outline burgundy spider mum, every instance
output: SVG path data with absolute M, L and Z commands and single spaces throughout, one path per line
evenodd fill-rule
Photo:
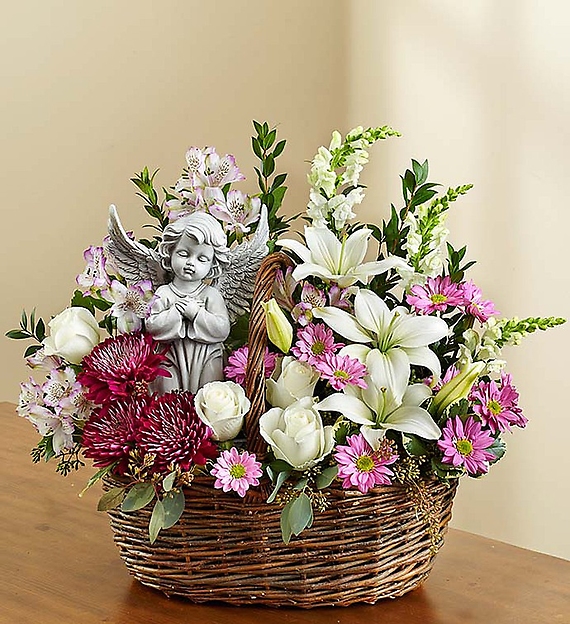
M 202 422 L 195 411 L 192 393 L 181 391 L 174 391 L 155 398 L 153 402 L 146 411 L 145 420 L 141 428 L 139 438 L 139 448 L 146 453 L 151 453 L 156 455 L 154 467 L 157 472 L 164 473 L 168 472 L 172 464 L 179 466 L 183 471 L 187 471 L 194 465 L 205 465 L 208 459 L 214 459 L 217 455 L 217 447 L 209 440 L 212 433 L 211 429 Z
M 145 408 L 151 401 L 150 397 L 136 396 L 131 398 L 114 401 L 93 411 L 83 430 L 82 446 L 85 457 L 93 459 L 95 467 L 105 467 L 117 462 L 114 472 L 120 475 L 124 474 L 127 469 L 131 450 L 135 448 L 138 431 L 143 421 Z
M 118 398 L 128 397 L 134 394 L 148 394 L 148 385 L 159 376 L 170 376 L 169 372 L 160 366 L 166 359 L 166 347 L 161 346 L 149 335 L 138 332 L 121 334 L 107 339 L 95 347 L 82 361 L 82 371 L 77 378 L 80 383 L 87 388 L 87 396 L 89 400 L 102 405 Z

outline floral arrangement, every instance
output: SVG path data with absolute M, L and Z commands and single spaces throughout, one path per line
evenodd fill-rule
M 283 237 L 289 222 L 277 213 L 284 198 L 286 174 L 275 174 L 275 161 L 286 145 L 267 124 L 254 123 L 253 149 L 261 164 L 255 169 L 261 192 L 251 197 L 231 187 L 245 178 L 231 155 L 219 156 L 213 148 L 192 148 L 186 153 L 187 168 L 161 202 L 147 168 L 133 179 L 159 234 L 137 242 L 151 249 L 158 247 L 163 229 L 185 215 L 204 211 L 222 223 L 229 248 L 253 236 L 266 206 L 270 233 L 269 250 L 278 249 L 288 254 L 292 266 L 278 274 L 272 298 L 264 305 L 269 342 L 264 361 L 268 407 L 260 420 L 260 433 L 270 449 L 264 458 L 249 451 L 241 434 L 250 403 L 244 389 L 248 356 L 247 313 L 237 320 L 226 343 L 224 379 L 208 382 L 194 394 L 180 389 L 160 394 L 153 390 L 158 379 L 168 376 L 168 343 L 158 341 L 145 330 L 156 294 L 149 282 L 130 283 L 106 254 L 105 245 L 89 247 L 70 306 L 47 323 L 24 311 L 19 328 L 7 333 L 10 338 L 35 340 L 24 354 L 30 368 L 45 372 L 45 380 L 23 382 L 17 412 L 31 422 L 43 438 L 32 452 L 33 461 L 54 459 L 63 476 L 90 459 L 97 470 L 87 487 L 104 477 L 111 477 L 98 509 L 131 512 L 154 503 L 149 529 L 151 541 L 179 520 L 197 474 L 211 479 L 211 487 L 241 497 L 263 482 L 270 483 L 268 502 L 282 505 L 281 526 L 284 543 L 313 524 L 314 511 L 327 508 L 327 490 L 334 485 L 373 496 L 375 487 L 482 476 L 505 454 L 504 435 L 528 423 L 518 403 L 519 396 L 500 353 L 505 345 L 518 344 L 524 335 L 564 323 L 564 318 L 500 318 L 495 306 L 465 274 L 474 262 L 466 260 L 466 247 L 454 248 L 447 240 L 446 216 L 453 203 L 472 187 L 466 184 L 438 194 L 438 185 L 428 181 L 428 162 L 414 161 L 402 177 L 402 208 L 392 207 L 381 224 L 361 224 L 356 219 L 355 208 L 365 197 L 359 177 L 374 142 L 399 134 L 389 127 L 353 129 L 343 138 L 336 130 L 328 147 L 319 148 L 307 176 L 310 187 L 302 241 Z

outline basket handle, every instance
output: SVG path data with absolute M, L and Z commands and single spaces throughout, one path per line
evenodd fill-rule
M 265 314 L 262 305 L 271 298 L 276 274 L 279 269 L 284 270 L 293 264 L 288 256 L 280 252 L 275 252 L 265 257 L 261 264 L 257 274 L 251 306 L 248 343 L 249 347 L 248 363 L 246 369 L 246 393 L 251 402 L 250 410 L 245 418 L 245 427 L 248 451 L 255 453 L 259 458 L 263 458 L 267 451 L 267 446 L 259 432 L 259 419 L 266 410 L 265 399 L 265 381 L 264 358 L 267 341 Z

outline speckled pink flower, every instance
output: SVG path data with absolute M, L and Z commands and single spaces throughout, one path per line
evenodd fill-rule
M 244 345 L 233 352 L 228 358 L 228 363 L 224 370 L 225 378 L 232 380 L 241 385 L 245 383 L 247 363 L 249 350 L 248 346 Z M 271 352 L 266 348 L 264 359 L 264 370 L 266 378 L 270 377 L 275 368 L 277 359 L 277 354 Z
M 385 439 L 381 442 L 378 450 L 374 451 L 361 433 L 347 438 L 347 446 L 337 445 L 334 457 L 338 464 L 338 475 L 342 482 L 343 488 L 348 489 L 352 487 L 357 487 L 361 493 L 365 494 L 372 488 L 378 485 L 390 485 L 393 472 L 387 467 L 397 461 L 398 455 L 394 451 L 389 441 Z
M 236 492 L 243 498 L 251 485 L 255 486 L 259 485 L 259 478 L 262 474 L 261 464 L 256 460 L 256 456 L 245 451 L 240 454 L 236 448 L 232 447 L 231 449 L 222 452 L 211 471 L 212 476 L 217 477 L 213 486 L 226 492 L 232 490 Z
M 436 443 L 443 453 L 442 462 L 451 465 L 456 468 L 463 467 L 471 475 L 479 475 L 487 472 L 489 468 L 489 462 L 495 458 L 494 454 L 488 450 L 492 445 L 494 440 L 489 431 L 483 430 L 481 423 L 471 416 L 464 422 L 457 416 L 448 420 L 442 432 L 442 438 Z
M 449 276 L 439 276 L 434 278 L 428 277 L 425 285 L 414 284 L 406 298 L 408 304 L 412 305 L 415 310 L 421 314 L 431 314 L 435 312 L 444 312 L 450 307 L 458 306 L 464 303 L 463 289 L 458 284 L 453 282 Z
M 525 427 L 528 421 L 523 415 L 518 403 L 519 395 L 512 383 L 512 376 L 506 373 L 502 373 L 500 383 L 493 380 L 488 382 L 482 381 L 473 388 L 469 397 L 473 404 L 473 411 L 478 414 L 482 421 L 493 433 L 510 431 L 512 426 Z
M 326 353 L 314 363 L 316 370 L 320 373 L 322 378 L 328 381 L 331 386 L 337 391 L 341 391 L 348 385 L 354 385 L 364 389 L 368 387 L 363 377 L 367 374 L 367 367 L 358 360 L 347 355 L 340 355 L 332 353 Z
M 471 281 L 462 284 L 462 289 L 464 301 L 463 305 L 466 313 L 474 317 L 482 323 L 486 321 L 492 316 L 498 314 L 493 302 L 482 298 L 482 291 Z
M 336 343 L 331 329 L 327 327 L 322 323 L 314 324 L 310 323 L 305 327 L 301 329 L 297 332 L 297 343 L 290 349 L 294 356 L 301 361 L 307 362 L 312 365 L 318 361 L 326 354 L 336 353 L 340 348 L 344 346 L 342 343 Z

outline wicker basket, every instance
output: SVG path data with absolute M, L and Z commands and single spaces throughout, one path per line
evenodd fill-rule
M 333 485 L 327 491 L 330 505 L 326 511 L 316 512 L 313 526 L 284 546 L 280 526 L 281 506 L 266 503 L 266 492 L 249 491 L 243 500 L 233 493 L 226 494 L 213 488 L 213 479 L 204 476 L 196 478 L 186 493 L 186 508 L 178 524 L 161 533 L 152 546 L 148 540 L 149 508 L 126 514 L 117 509 L 109 511 L 115 541 L 130 573 L 142 583 L 170 595 L 183 596 L 195 602 L 218 601 L 234 604 L 311 607 L 337 605 L 341 606 L 399 596 L 415 588 L 427 578 L 447 528 L 456 489 L 431 479 L 413 487 L 385 486 L 376 488 L 365 495 Z M 264 317 L 260 303 L 270 297 L 276 270 L 289 261 L 283 254 L 272 254 L 262 263 L 253 300 L 250 328 L 250 357 L 247 374 L 247 392 L 253 404 L 246 422 L 248 448 L 261 456 L 268 450 L 258 432 L 258 419 L 265 409 L 263 358 L 266 343 Z

